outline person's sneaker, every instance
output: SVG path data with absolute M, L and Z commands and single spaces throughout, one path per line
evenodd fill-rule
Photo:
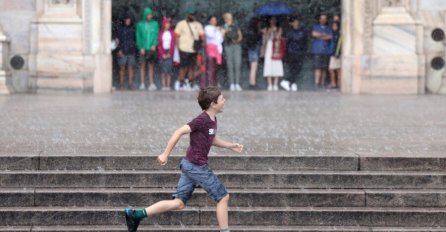
M 192 91 L 199 91 L 200 89 L 200 87 L 196 84 L 195 84 L 192 89 Z
M 273 85 L 273 91 L 278 91 L 279 89 L 278 90 L 278 85 Z
M 129 232 L 136 232 L 138 227 L 141 221 L 133 217 L 134 211 L 132 208 L 126 208 L 125 211 L 125 215 L 127 227 Z
M 296 83 L 293 83 L 291 86 L 291 91 L 295 92 L 298 91 L 298 87 Z
M 280 86 L 287 91 L 290 91 L 290 82 L 287 80 L 283 80 L 280 82 Z
M 141 83 L 139 89 L 141 90 L 145 90 L 145 84 L 143 83 Z
M 236 88 L 235 84 L 231 84 L 230 87 L 230 91 L 235 91 L 236 89 Z
M 268 85 L 267 90 L 268 91 L 273 91 L 273 86 L 272 85 Z
M 238 91 L 242 91 L 243 90 L 239 84 L 236 84 L 235 86 L 235 90 Z
M 157 90 L 157 88 L 155 84 L 151 84 L 148 89 L 149 91 L 153 91 Z
M 178 91 L 180 87 L 180 81 L 176 80 L 174 84 L 174 90 Z
M 186 91 L 191 91 L 191 88 L 190 83 L 185 83 L 183 86 L 183 90 Z

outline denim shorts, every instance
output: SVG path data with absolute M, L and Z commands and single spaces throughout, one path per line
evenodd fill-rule
M 218 178 L 208 166 L 209 165 L 204 165 L 200 166 L 192 163 L 183 158 L 180 164 L 181 172 L 182 170 L 181 176 L 179 180 L 176 192 L 172 197 L 182 200 L 185 205 L 191 197 L 194 190 L 198 186 L 202 187 L 215 202 L 218 202 L 228 194 L 225 188 Z
M 248 58 L 249 62 L 258 62 L 259 58 L 259 49 L 257 48 L 252 50 L 250 50 L 252 49 L 248 50 Z
M 166 74 L 170 74 L 172 73 L 173 59 L 171 58 L 167 58 L 169 59 L 160 59 L 159 64 L 161 69 L 161 73 Z
M 136 65 L 135 55 L 124 55 L 120 57 L 118 57 L 118 64 L 121 65 L 132 65 L 132 66 Z

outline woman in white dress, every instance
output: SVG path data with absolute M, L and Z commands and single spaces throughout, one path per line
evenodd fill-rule
M 278 59 L 272 59 L 273 49 L 273 38 L 280 39 L 282 35 L 282 28 L 279 26 L 277 18 L 273 15 L 269 20 L 269 24 L 268 28 L 264 31 L 263 44 L 266 45 L 264 59 L 264 71 L 263 73 L 265 78 L 267 78 L 268 85 L 267 90 L 270 91 L 278 91 L 278 86 L 279 78 L 284 76 L 283 65 L 282 60 Z

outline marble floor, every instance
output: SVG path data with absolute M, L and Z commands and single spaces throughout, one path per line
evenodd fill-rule
M 399 96 L 343 95 L 337 92 L 281 92 L 247 91 L 243 92 L 223 92 L 226 99 L 225 111 L 218 116 L 218 134 L 228 140 L 245 144 L 245 154 L 266 155 L 292 155 L 362 153 L 382 155 L 433 155 L 446 156 L 446 97 L 437 95 Z M 139 154 L 144 153 L 155 155 L 163 151 L 168 139 L 175 129 L 183 125 L 200 113 L 200 108 L 196 101 L 197 92 L 158 92 L 125 91 L 101 95 L 56 95 L 46 94 L 1 96 L 0 101 L 0 154 Z M 179 143 L 174 153 L 179 154 L 185 153 L 189 138 L 183 138 Z M 210 154 L 224 154 L 229 152 L 218 148 L 213 148 Z

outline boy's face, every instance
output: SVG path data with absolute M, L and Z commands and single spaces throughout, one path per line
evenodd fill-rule
M 226 99 L 222 96 L 224 95 L 220 94 L 217 100 L 217 103 L 211 103 L 211 107 L 212 107 L 219 113 L 223 112 L 224 108 L 224 106 Z

